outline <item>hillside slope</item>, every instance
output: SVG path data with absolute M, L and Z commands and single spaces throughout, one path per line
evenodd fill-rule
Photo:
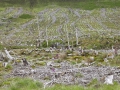
M 84 46 L 90 48 L 104 48 L 104 45 L 109 44 L 109 46 L 105 46 L 105 48 L 107 47 L 111 47 L 111 45 L 119 44 L 120 28 L 120 15 L 119 17 L 120 12 L 120 8 L 103 8 L 99 9 L 87 10 L 68 8 L 65 8 L 52 5 L 54 6 L 48 6 L 42 10 L 38 11 L 37 12 L 33 10 L 32 12 L 29 10 L 25 9 L 21 7 L 9 7 L 1 10 L 0 15 L 0 40 L 3 45 L 10 46 L 35 46 L 37 40 L 41 40 L 40 41 L 43 47 L 46 47 L 46 41 L 48 42 L 48 46 L 56 42 L 60 42 L 62 44 L 67 45 L 68 39 L 69 38 L 70 45 L 74 45 L 75 46 L 76 44 Z M 100 45 L 97 44 L 99 43 L 104 42 Z

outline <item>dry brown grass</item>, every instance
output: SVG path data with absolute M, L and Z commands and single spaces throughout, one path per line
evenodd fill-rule
M 65 52 L 62 52 L 58 54 L 58 58 L 62 60 L 66 59 L 67 55 Z
M 81 54 L 77 51 L 75 51 L 74 50 L 73 55 L 77 56 Z

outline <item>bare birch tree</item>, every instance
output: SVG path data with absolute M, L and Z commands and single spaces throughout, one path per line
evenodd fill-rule
M 46 36 L 45 40 L 46 38 L 47 48 L 48 46 L 48 34 L 47 30 L 48 32 L 47 28 L 49 27 L 46 27 Z
M 65 25 L 65 28 L 64 28 L 66 32 L 67 39 L 68 45 L 68 49 L 71 50 L 70 45 L 69 35 L 67 27 L 67 25 Z
M 76 36 L 76 45 L 78 45 L 78 32 L 77 28 L 75 28 L 76 32 L 75 30 Z

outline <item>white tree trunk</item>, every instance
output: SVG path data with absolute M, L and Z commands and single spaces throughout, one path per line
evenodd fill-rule
M 48 38 L 47 27 L 46 28 L 46 38 L 47 48 L 48 46 Z
M 39 21 L 39 17 L 37 17 L 38 29 L 39 35 L 39 39 L 40 37 L 40 32 Z
M 66 34 L 68 43 L 68 47 L 70 51 L 71 49 L 70 47 L 69 36 L 67 28 L 67 25 L 65 25 Z
M 76 32 L 76 45 L 78 45 L 78 32 L 77 28 L 75 28 Z
M 13 58 L 9 53 L 9 50 L 8 52 L 6 48 L 5 51 L 7 58 L 9 58 L 9 60 L 14 60 L 14 56 Z

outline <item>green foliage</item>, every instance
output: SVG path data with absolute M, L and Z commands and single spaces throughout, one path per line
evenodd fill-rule
M 120 3 L 120 1 L 113 1 L 115 2 L 111 1 L 99 1 L 99 2 L 96 0 L 83 0 L 77 1 L 73 3 L 73 1 L 69 0 L 70 1 L 66 1 L 60 2 L 61 1 L 56 1 L 57 5 L 65 7 L 69 7 L 72 8 L 70 7 L 75 8 L 79 8 L 83 9 L 90 10 L 97 8 L 105 8 L 116 7 L 120 7 L 120 4 L 117 3 Z
M 5 82 L 4 80 L 2 86 L 7 86 L 5 85 L 9 86 L 6 88 L 4 87 L 3 90 L 39 90 L 43 87 L 42 83 L 35 81 L 31 80 L 33 79 L 25 78 L 9 78 L 11 79 L 7 79 Z M 2 90 L 2 88 L 0 89 L 1 90 Z
M 37 62 L 36 61 L 35 66 L 45 66 L 46 64 L 47 63 L 40 61 L 42 62 Z
M 71 64 L 74 64 L 72 65 L 76 64 L 76 61 L 70 60 Z
M 85 87 L 77 85 L 63 85 L 57 84 L 51 87 L 47 87 L 44 89 L 43 88 L 43 87 L 42 83 L 35 81 L 31 80 L 33 79 L 25 78 L 10 78 L 1 82 L 0 83 L 0 90 L 94 90 L 98 89 L 96 90 L 120 90 L 120 84 L 119 84 L 116 82 L 115 81 L 113 85 L 100 84 L 99 86 L 99 81 L 98 83 L 96 79 L 95 79 L 92 81 L 91 81 L 89 85 Z M 82 77 L 80 73 L 79 74 L 78 72 L 77 77 Z M 47 79 L 49 79 L 49 77 L 44 78 Z M 5 87 L 6 86 L 8 87 Z
M 56 60 L 53 62 L 57 63 L 61 63 L 63 61 L 60 59 Z
M 54 41 L 49 40 L 48 43 L 48 47 L 50 47 L 56 44 L 57 43 L 63 43 L 59 40 L 52 40 Z M 45 48 L 46 46 L 47 48 L 47 42 L 45 41 L 41 43 L 43 44 L 41 46 Z M 58 48 L 60 48 L 59 45 Z
M 119 84 L 115 82 L 114 83 L 113 85 L 105 85 L 105 84 L 98 88 L 96 89 L 101 90 L 119 90 L 120 88 L 120 84 Z
M 12 17 L 7 18 L 10 20 L 15 19 Z
M 66 54 L 70 54 L 74 52 L 69 50 L 68 50 L 67 49 Z
M 6 46 L 6 48 L 11 49 L 21 49 L 32 48 L 32 46 Z
M 32 67 L 33 69 L 36 68 L 36 65 L 31 65 L 31 69 Z
M 76 85 L 72 86 L 60 85 L 56 85 L 53 87 L 48 88 L 45 90 L 85 90 L 84 87 L 78 86 Z
M 88 86 L 92 86 L 97 84 L 98 83 L 97 79 L 93 79 L 88 85 Z
M 53 4 L 58 5 L 64 7 L 78 8 L 85 9 L 89 9 L 89 10 L 97 8 L 105 8 L 116 7 L 120 7 L 120 0 L 73 0 L 75 1 L 71 0 L 21 0 L 23 1 L 19 0 L 2 0 L 0 4 L 0 6 L 17 5 L 27 6 L 31 8 L 39 6 L 39 7 L 49 5 L 55 5 Z
M 110 65 L 115 66 L 119 66 L 120 64 L 120 55 L 116 55 L 118 56 L 115 56 L 113 60 L 109 60 L 110 64 Z
M 113 84 L 115 85 L 101 85 L 101 87 L 93 86 L 84 87 L 76 85 L 70 85 L 72 86 L 68 85 L 69 86 L 63 85 L 56 85 L 53 87 L 51 87 L 44 90 L 119 90 L 120 89 L 120 85 L 116 83 Z M 94 80 L 93 80 L 91 84 L 93 83 L 94 85 L 96 83 L 96 79 Z
M 8 64 L 5 68 L 7 70 L 11 70 L 12 68 L 12 66 Z
M 94 8 L 109 7 L 116 7 L 120 5 L 118 5 L 119 1 L 117 0 L 113 2 L 112 0 L 105 0 L 104 2 L 100 0 L 101 1 L 91 0 L 75 0 L 76 2 L 71 1 L 73 0 L 62 0 L 62 2 L 59 0 L 51 0 L 53 1 L 48 0 L 42 1 L 43 0 L 38 0 L 38 4 L 40 5 L 36 5 L 36 7 L 32 10 L 39 13 L 43 8 L 45 5 L 48 9 L 51 5 L 53 9 L 54 8 L 61 6 L 64 7 L 76 8 L 85 9 L 94 9 L 91 14 L 91 15 L 96 15 L 94 16 L 96 19 L 96 16 L 97 15 L 92 13 L 96 13 L 98 14 L 100 13 L 100 9 L 96 9 Z M 96 36 L 100 36 L 98 34 L 96 35 L 91 34 L 91 31 L 90 33 L 92 37 L 88 38 L 90 37 L 84 38 L 86 37 L 79 37 L 79 44 L 88 49 L 92 48 L 95 49 L 102 49 L 111 48 L 111 46 L 115 44 L 117 39 L 108 38 L 108 40 L 105 35 L 103 38 Z M 13 22 L 9 24 L 9 26 L 10 28 L 15 27 L 17 27 L 16 28 L 25 23 L 28 22 L 28 18 L 29 20 L 35 17 L 29 14 L 23 14 L 17 18 L 12 18 L 12 14 L 14 14 L 15 10 L 12 10 L 14 11 L 10 13 L 10 15 L 7 20 L 9 19 L 9 20 Z M 30 39 L 33 39 L 35 34 L 36 37 L 38 34 L 37 28 L 37 24 L 35 23 L 31 25 L 31 32 L 34 34 L 30 36 L 32 37 L 30 38 L 26 37 L 23 42 L 24 44 L 26 40 L 25 39 L 31 40 L 32 43 L 36 43 Z M 61 35 L 60 38 L 61 36 L 64 40 L 63 42 L 59 40 L 55 40 L 53 41 L 49 40 L 48 43 L 48 47 L 52 46 L 50 45 L 57 43 L 55 42 L 59 42 L 61 43 L 65 46 L 66 45 L 67 47 L 67 40 L 63 38 L 66 38 L 65 35 Z M 54 36 L 56 34 L 51 32 L 53 28 L 55 30 L 58 25 L 60 24 L 60 20 L 62 20 L 61 16 L 56 22 L 58 23 L 53 24 L 53 26 L 48 29 L 48 34 L 50 34 Z M 51 20 L 47 21 L 47 17 L 48 15 L 46 13 L 44 20 L 40 24 L 40 29 L 46 27 L 46 26 L 50 21 Z M 15 33 L 15 36 L 17 38 L 16 36 L 23 35 L 24 38 L 25 36 L 22 30 L 20 31 Z M 71 36 L 70 38 L 70 45 L 74 45 L 72 46 L 76 47 L 76 41 L 71 39 Z M 11 49 L 19 49 L 24 48 L 23 46 L 11 46 Z M 44 41 L 41 46 L 43 47 L 47 47 L 47 45 L 46 41 Z M 71 17 L 71 13 L 70 16 L 68 13 L 68 17 L 73 21 L 77 18 Z M 6 30 L 5 34 L 8 35 L 11 33 Z M 93 22 L 93 28 L 98 28 L 99 30 L 99 27 L 95 26 Z M 79 28 L 81 28 L 81 25 L 77 24 L 75 25 Z M 110 10 L 108 9 L 106 9 L 106 12 L 113 14 L 111 12 L 107 12 Z M 56 13 L 56 17 L 58 18 L 59 17 L 58 13 Z M 70 12 L 66 9 L 66 13 Z M 109 24 L 109 23 L 106 19 L 106 23 Z M 109 25 L 115 28 L 116 26 Z M 0 30 L 4 29 L 4 26 L 0 27 L 3 28 Z M 26 30 L 28 32 L 27 28 L 23 30 L 25 31 Z M 27 1 L 28 3 L 28 0 L 25 0 L 22 2 Z M 18 4 L 20 1 L 21 0 L 18 0 Z M 81 11 L 78 12 L 82 14 L 84 13 L 81 13 Z M 29 10 L 28 8 L 24 10 Z M 111 8 L 110 11 L 112 11 L 113 12 Z M 68 24 L 68 28 L 69 30 L 69 26 Z M 0 48 L 1 50 L 1 46 L 0 44 Z M 11 1 L 12 3 L 14 0 Z M 120 41 L 119 39 L 118 44 Z M 8 0 L 9 2 L 10 2 L 10 0 Z M 63 9 L 64 8 L 60 9 L 63 10 Z M 104 22 L 105 21 L 101 22 L 104 23 Z M 112 25 L 114 23 L 113 21 Z M 65 27 L 61 28 L 64 29 L 64 28 Z M 46 6 L 48 5 L 49 5 L 50 6 Z M 3 10 L 2 8 L 1 10 Z M 81 15 L 83 16 L 85 15 Z M 117 19 L 116 17 L 115 19 Z M 86 20 L 85 18 L 84 20 Z M 119 28 L 118 26 L 117 28 Z M 9 29 L 8 27 L 7 29 Z M 84 29 L 86 29 L 85 27 Z M 111 32 L 110 34 L 112 34 Z M 44 3 L 45 2 L 47 3 Z M 42 9 L 41 8 L 42 6 Z M 116 21 L 117 23 L 117 20 Z M 90 24 L 91 26 L 91 23 Z M 49 35 L 48 36 L 49 38 Z
M 107 55 L 108 54 L 103 53 L 99 53 L 99 55 L 95 57 L 95 61 L 99 62 L 103 62 L 104 60 L 105 57 L 106 59 Z
M 4 46 L 0 44 L 0 50 L 4 48 Z
M 33 18 L 33 16 L 29 14 L 21 14 L 23 15 L 19 16 L 19 18 L 24 19 L 29 19 Z
M 95 36 L 97 35 L 93 35 L 92 37 L 88 38 L 84 38 L 80 40 L 81 44 L 84 48 L 91 49 L 91 48 L 96 49 L 111 49 L 112 46 L 118 44 L 120 44 L 119 40 L 120 38 L 118 37 L 113 38 L 115 39 L 104 36 L 105 37 L 99 37 L 99 35 Z

